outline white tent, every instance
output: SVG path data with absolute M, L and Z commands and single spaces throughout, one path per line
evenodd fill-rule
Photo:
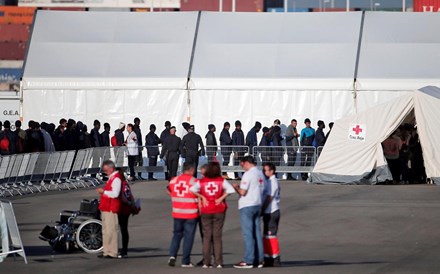
M 311 182 L 316 183 L 368 184 L 373 184 L 392 179 L 383 152 L 381 143 L 398 128 L 407 117 L 414 111 L 420 142 L 422 147 L 427 177 L 432 179 L 435 183 L 440 184 L 440 161 L 438 157 L 440 153 L 440 146 L 437 141 L 440 131 L 435 125 L 440 114 L 440 88 L 431 86 L 420 89 L 409 94 L 364 111 L 356 115 L 350 115 L 340 120 L 336 121 L 332 131 L 311 175 Z

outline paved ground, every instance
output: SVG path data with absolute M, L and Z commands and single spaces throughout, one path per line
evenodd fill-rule
M 229 264 L 227 269 L 217 270 L 170 268 L 166 266 L 168 245 L 171 235 L 170 203 L 165 191 L 165 182 L 141 182 L 134 185 L 134 194 L 143 199 L 143 209 L 141 214 L 131 219 L 130 223 L 131 241 L 130 258 L 123 260 L 99 260 L 96 256 L 78 252 L 71 254 L 54 254 L 47 244 L 38 239 L 38 234 L 45 225 L 54 223 L 61 209 L 76 209 L 81 199 L 96 197 L 93 189 L 67 192 L 55 192 L 19 198 L 13 201 L 19 225 L 30 263 L 26 265 L 18 258 L 15 262 L 11 257 L 4 263 L 0 264 L 0 273 L 180 273 L 201 273 L 212 272 L 237 273 L 242 271 L 266 273 L 439 273 L 440 261 L 438 257 L 440 253 L 440 187 L 424 185 L 412 186 L 334 186 L 308 185 L 301 182 L 282 182 L 282 218 L 280 232 L 283 269 L 237 270 L 229 267 L 241 259 L 243 248 L 238 218 L 236 197 L 231 199 L 224 232 L 224 241 L 225 263 Z M 193 253 L 193 262 L 201 259 L 201 242 L 197 237 Z

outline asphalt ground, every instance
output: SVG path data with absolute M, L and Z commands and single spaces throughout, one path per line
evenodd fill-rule
M 172 234 L 172 219 L 170 215 L 170 200 L 165 191 L 166 181 L 157 182 L 140 182 L 133 185 L 133 193 L 142 200 L 142 210 L 140 214 L 130 219 L 130 246 L 128 259 L 104 260 L 79 251 L 68 254 L 61 254 L 53 252 L 47 243 L 38 239 L 39 234 L 45 225 L 54 224 L 62 209 L 78 209 L 81 199 L 91 199 L 97 197 L 93 189 L 44 193 L 14 198 L 13 203 L 19 227 L 29 262 L 25 264 L 21 258 L 8 257 L 4 263 L 0 263 L 0 273 L 190 273 L 210 273 L 214 272 L 229 273 L 249 272 L 266 273 L 440 273 L 440 187 L 428 185 L 368 186 L 311 185 L 301 182 L 282 182 L 281 220 L 279 235 L 283 267 L 246 270 L 233 269 L 232 265 L 240 261 L 243 254 L 243 243 L 238 215 L 236 196 L 229 198 L 229 207 L 223 235 L 225 269 L 183 269 L 179 267 L 171 268 L 167 266 L 169 244 Z M 201 242 L 198 234 L 193 249 L 192 262 L 198 262 L 201 258 Z

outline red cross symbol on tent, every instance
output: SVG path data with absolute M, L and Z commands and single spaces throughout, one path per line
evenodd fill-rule
M 352 129 L 355 133 L 356 135 L 360 135 L 358 134 L 361 133 L 363 130 L 359 125 L 355 125 L 357 126 Z
M 219 189 L 218 185 L 217 185 L 213 182 L 209 182 L 205 188 L 205 190 L 210 196 L 214 196 L 218 191 Z
M 186 194 L 188 193 L 189 189 L 188 185 L 183 181 L 179 181 L 179 183 L 174 185 L 174 190 L 177 194 L 177 196 L 182 197 Z

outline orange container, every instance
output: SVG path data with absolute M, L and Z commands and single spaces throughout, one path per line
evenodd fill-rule
M 24 42 L 0 42 L 0 60 L 23 60 L 25 55 L 26 49 L 27 44 Z
M 27 24 L 29 25 L 33 23 L 33 19 L 36 8 L 30 7 L 26 7 L 6 6 L 0 6 L 0 24 L 5 24 L 9 23 L 18 24 Z

